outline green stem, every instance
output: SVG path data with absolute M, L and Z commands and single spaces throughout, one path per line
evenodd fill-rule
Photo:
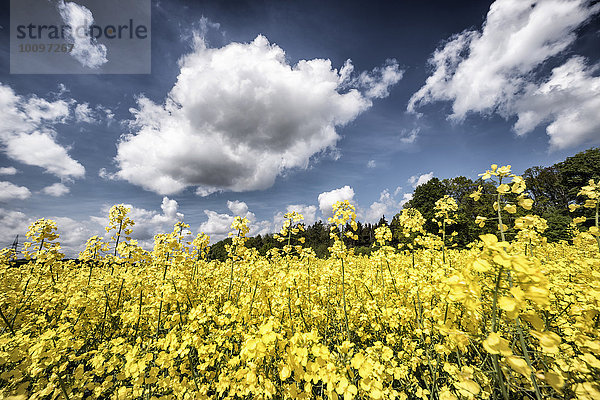
M 158 319 L 156 335 L 158 338 L 158 336 L 160 329 L 161 316 L 162 312 L 163 300 L 163 294 L 161 290 L 161 299 L 159 309 Z M 166 277 L 167 270 L 168 264 L 168 256 L 167 254 L 167 259 L 165 263 L 165 266 L 163 274 L 163 284 Z
M 120 239 L 120 235 L 122 230 L 123 223 L 121 220 L 119 227 L 118 233 L 117 233 L 115 245 L 114 251 L 114 255 L 116 258 L 118 245 Z
M 233 283 L 234 267 L 234 257 L 232 257 L 231 260 L 231 265 L 230 278 L 227 296 L 227 300 L 229 301 Z M 235 256 L 235 254 L 237 251 L 237 247 L 236 247 L 232 250 L 234 250 L 233 256 Z M 239 228 L 237 237 L 239 238 L 241 231 Z
M 342 288 L 343 306 L 345 322 L 346 333 L 347 335 L 347 340 L 350 341 L 350 336 L 349 325 L 348 321 L 346 304 L 345 289 L 345 274 L 344 261 L 343 259 L 341 260 L 342 266 Z
M 446 234 L 445 232 L 446 220 L 444 216 L 442 232 L 443 242 L 443 248 L 442 246 L 443 254 L 443 261 L 444 265 L 446 263 L 445 250 L 445 240 Z
M 503 267 L 501 265 L 500 267 L 496 281 L 494 292 L 492 308 L 492 326 L 491 328 L 492 332 L 497 332 L 496 323 L 498 311 L 497 308 L 498 295 L 503 271 Z M 504 380 L 503 373 L 500 367 L 498 360 L 499 359 L 498 354 L 492 354 L 492 362 L 495 370 L 495 374 L 504 400 L 508 400 L 509 398 L 507 389 L 505 385 Z
M 66 400 L 70 400 L 70 399 L 67 392 L 66 387 L 59 372 L 57 372 L 57 375 L 59 383 L 60 388 L 62 393 Z
M 398 289 L 397 289 L 394 276 L 393 276 L 390 265 L 388 260 L 386 259 L 387 266 L 391 277 L 393 288 L 394 286 L 394 290 L 397 296 L 398 295 L 399 295 Z
M 234 269 L 234 261 L 232 258 L 231 263 L 230 280 L 228 290 L 227 299 L 229 301 L 232 288 L 233 279 Z
M 496 323 L 498 311 L 497 308 L 497 304 L 500 285 L 503 271 L 503 267 L 501 265 L 500 267 L 496 281 L 495 286 L 493 298 L 492 311 L 492 326 L 491 328 L 492 332 L 496 332 Z
M 600 201 L 598 198 L 596 202 L 595 222 L 595 226 L 597 230 L 597 233 L 600 233 L 598 230 L 599 228 L 599 215 Z M 596 238 L 598 246 L 600 252 L 600 235 L 596 236 Z
M 519 340 L 521 348 L 523 352 L 524 358 L 531 371 L 530 377 L 533 383 L 536 395 L 536 400 L 543 400 L 537 382 L 531 360 L 528 353 L 523 333 L 519 317 L 516 321 L 517 323 L 517 328 L 519 336 Z
M 2 311 L 1 307 L 0 310 L 0 316 L 5 323 L 9 329 L 13 336 L 17 335 L 16 334 L 12 325 L 8 320 Z
M 532 381 L 536 395 L 536 400 L 542 400 L 541 394 L 537 382 L 532 364 L 527 348 L 520 319 L 518 316 L 516 319 L 517 330 L 519 337 L 519 343 L 522 350 L 524 358 L 527 364 L 531 371 L 530 378 Z M 509 285 L 512 289 L 513 285 L 512 277 L 509 272 L 508 277 Z
M 251 317 L 253 304 L 255 299 L 256 289 L 257 291 L 258 280 L 255 284 L 251 301 L 249 308 L 248 316 L 250 320 Z
M 135 332 L 134 339 L 137 338 L 138 331 L 141 320 L 142 302 L 143 289 L 140 289 L 139 307 L 138 312 L 138 320 L 137 320 Z
M 498 192 L 497 197 L 497 210 L 499 225 L 499 227 L 501 235 L 501 240 L 505 242 L 504 226 L 502 221 L 501 210 L 501 194 L 502 193 Z M 499 180 L 499 185 L 503 184 L 502 183 L 502 177 L 500 177 Z

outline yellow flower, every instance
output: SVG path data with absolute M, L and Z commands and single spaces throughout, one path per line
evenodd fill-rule
M 512 351 L 509 346 L 509 342 L 496 333 L 492 331 L 488 336 L 483 342 L 483 346 L 486 351 L 491 354 L 500 354 L 506 356 L 511 355 Z

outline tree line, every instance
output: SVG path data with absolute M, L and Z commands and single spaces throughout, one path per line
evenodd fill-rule
M 600 180 L 600 148 L 591 148 L 548 167 L 536 166 L 527 169 L 522 175 L 526 182 L 528 195 L 534 201 L 531 211 L 521 210 L 510 216 L 510 220 L 506 223 L 510 229 L 505 233 L 510 240 L 516 233 L 512 228 L 515 219 L 526 214 L 535 214 L 547 220 L 548 228 L 543 234 L 550 242 L 570 239 L 569 227 L 574 217 L 580 216 L 583 211 L 569 212 L 568 205 L 578 200 L 578 191 L 591 179 Z M 428 233 L 437 234 L 439 229 L 435 219 L 435 201 L 446 195 L 453 197 L 459 207 L 454 218 L 456 222 L 450 229 L 457 233 L 453 241 L 458 248 L 463 248 L 484 233 L 495 233 L 497 229 L 494 224 L 487 224 L 483 228 L 474 223 L 477 216 L 488 217 L 493 207 L 496 191 L 495 186 L 480 179 L 473 180 L 463 176 L 446 179 L 433 178 L 415 188 L 412 198 L 403 208 L 416 208 L 426 220 L 425 229 Z M 393 236 L 391 244 L 395 247 L 403 241 L 397 213 L 389 222 L 383 215 L 377 224 L 358 222 L 358 240 L 348 240 L 347 246 L 354 248 L 356 254 L 369 254 L 375 242 L 375 229 L 383 224 L 389 226 Z M 333 243 L 329 236 L 329 226 L 320 220 L 311 225 L 305 225 L 305 247 L 311 247 L 318 257 L 327 257 L 329 253 L 328 249 Z M 271 234 L 250 237 L 245 246 L 256 249 L 263 255 L 273 248 L 280 248 L 284 246 Z M 208 254 L 208 258 L 223 260 L 227 257 L 226 245 L 231 243 L 231 239 L 227 238 L 214 244 Z M 476 202 L 468 196 L 482 186 L 482 198 Z

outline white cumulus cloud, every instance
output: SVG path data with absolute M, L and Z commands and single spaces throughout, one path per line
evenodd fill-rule
M 541 123 L 549 122 L 546 131 L 550 139 L 550 143 L 553 148 L 565 148 L 583 143 L 600 143 L 600 77 L 592 75 L 598 68 L 588 67 L 582 57 L 573 57 L 564 64 L 553 69 L 549 78 L 540 85 L 529 84 L 523 96 L 515 102 L 514 110 L 518 117 L 514 127 L 517 134 L 522 135 L 532 130 Z
M 402 188 L 397 187 L 393 194 L 388 189 L 384 189 L 380 194 L 379 200 L 374 202 L 365 210 L 360 212 L 359 217 L 365 221 L 363 222 L 373 223 L 377 223 L 382 216 L 385 216 L 389 222 L 393 216 L 401 210 L 404 200 L 399 201 L 395 198 L 400 192 Z
M 327 218 L 333 215 L 333 206 L 336 202 L 346 200 L 353 202 L 355 193 L 353 188 L 347 185 L 343 186 L 343 187 L 319 194 L 318 197 L 319 208 L 324 218 Z
M 108 62 L 106 45 L 98 44 L 96 39 L 90 36 L 90 28 L 94 21 L 91 11 L 87 8 L 74 2 L 65 2 L 62 0 L 58 4 L 58 10 L 63 21 L 69 28 L 65 31 L 66 35 L 73 47 L 69 54 L 77 60 L 82 65 L 89 68 L 95 69 Z
M 24 213 L 19 211 L 0 208 L 0 248 L 5 248 L 10 246 L 13 242 L 16 236 L 19 235 L 19 241 L 23 242 L 27 228 L 31 221 Z
M 386 65 L 380 68 L 379 67 L 375 68 L 370 72 L 362 72 L 357 79 L 358 86 L 365 89 L 365 95 L 369 98 L 383 98 L 389 96 L 389 88 L 401 80 L 403 75 L 403 71 L 399 69 L 398 63 L 394 60 L 387 60 Z
M 403 195 L 403 199 L 399 203 L 401 207 L 402 207 L 413 198 L 413 194 L 411 193 L 407 193 Z
M 246 203 L 241 201 L 236 200 L 234 201 L 227 201 L 227 206 L 230 211 L 236 216 L 240 216 L 245 217 L 248 212 L 248 207 Z
M 120 178 L 155 192 L 164 194 L 177 193 L 189 186 L 195 186 L 197 194 L 204 196 L 222 190 L 239 192 L 269 188 L 284 170 L 308 167 L 311 157 L 316 154 L 334 150 L 339 137 L 336 129 L 350 122 L 372 105 L 371 97 L 386 97 L 389 87 L 401 78 L 397 63 L 391 63 L 364 76 L 359 87 L 349 87 L 342 73 L 332 67 L 330 60 L 323 59 L 301 60 L 294 65 L 289 64 L 283 49 L 260 35 L 250 43 L 232 43 L 221 48 L 208 48 L 202 38 L 197 38 L 194 51 L 181 59 L 179 78 L 162 105 L 141 96 L 137 108 L 133 110 L 132 133 L 121 138 L 115 159 L 120 169 L 115 174 Z
M 599 142 L 598 127 L 600 123 L 599 113 L 589 111 L 597 108 L 597 100 L 600 95 L 597 79 L 592 76 L 593 68 L 588 67 L 582 57 L 575 57 L 553 70 L 550 77 L 543 75 L 547 61 L 563 53 L 575 42 L 577 29 L 590 20 L 600 11 L 600 4 L 593 4 L 586 0 L 497 0 L 491 6 L 481 30 L 467 30 L 453 36 L 441 47 L 435 51 L 430 61 L 433 71 L 422 88 L 411 97 L 407 110 L 414 112 L 418 106 L 436 101 L 452 101 L 451 119 L 460 121 L 470 112 L 485 114 L 498 113 L 505 118 L 517 115 L 519 120 L 513 129 L 519 134 L 529 132 L 542 123 L 549 124 L 546 130 L 554 147 L 574 146 L 587 141 Z
M 42 193 L 46 194 L 51 196 L 58 197 L 62 196 L 70 192 L 70 190 L 67 186 L 62 183 L 54 183 L 54 184 L 47 186 L 42 189 Z
M 75 117 L 78 122 L 92 123 L 95 121 L 93 115 L 93 111 L 90 107 L 88 103 L 81 103 L 76 106 L 74 111 Z
M 18 95 L 8 86 L 0 84 L 0 108 L 3 114 L 0 120 L 0 141 L 7 156 L 22 163 L 40 167 L 61 178 L 80 178 L 84 176 L 85 170 L 81 164 L 70 157 L 66 148 L 56 142 L 57 133 L 54 128 L 55 124 L 67 121 L 70 115 L 69 101 L 60 99 L 51 102 L 34 96 L 27 98 Z
M 434 174 L 433 172 L 428 172 L 430 173 L 423 173 L 425 174 L 411 176 L 408 180 L 408 184 L 409 183 L 415 188 L 422 184 L 426 183 L 433 178 Z
M 249 231 L 248 236 L 262 235 L 273 232 L 273 225 L 271 222 L 257 219 L 254 213 L 250 212 L 246 203 L 241 201 L 236 200 L 227 202 L 227 206 L 232 214 L 220 213 L 210 210 L 203 210 L 208 219 L 201 224 L 198 231 L 209 235 L 211 239 L 212 244 L 227 237 L 232 230 L 231 225 L 237 215 L 249 219 Z
M 15 175 L 18 171 L 16 168 L 12 167 L 1 167 L 0 170 L 0 175 Z
M 208 219 L 200 225 L 199 231 L 200 231 L 210 236 L 212 243 L 226 238 L 228 234 L 231 230 L 231 225 L 234 219 L 234 216 L 229 214 L 223 214 L 210 210 L 203 210 Z
M 420 128 L 415 128 L 409 131 L 403 131 L 401 136 L 400 139 L 401 142 L 407 144 L 411 144 L 415 142 L 418 136 L 419 131 L 420 133 Z
M 4 181 L 0 181 L 0 201 L 4 202 L 17 199 L 22 200 L 29 198 L 32 195 L 29 189 L 23 186 L 18 186 L 10 182 Z

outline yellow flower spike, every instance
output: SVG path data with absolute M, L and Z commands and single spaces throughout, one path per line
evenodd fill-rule
M 515 371 L 519 373 L 525 377 L 530 380 L 532 371 L 525 360 L 521 357 L 512 355 L 507 355 L 505 359 L 508 365 Z
M 439 393 L 439 399 L 442 400 L 458 400 L 458 399 L 450 390 L 447 386 L 443 386 L 445 387 L 442 387 Z
M 536 304 L 538 307 L 543 308 L 550 304 L 549 293 L 548 289 L 544 288 L 545 287 L 530 286 L 525 293 L 525 298 L 526 298 Z
M 576 395 L 578 400 L 595 400 L 600 399 L 600 389 L 598 386 L 597 382 L 585 382 L 583 383 L 579 383 L 575 385 L 574 391 Z
M 514 298 L 510 297 L 501 297 L 498 301 L 498 305 L 501 309 L 505 311 L 509 319 L 516 319 L 519 314 L 520 309 L 520 305 L 518 301 Z
M 512 179 L 513 184 L 512 185 L 511 192 L 517 194 L 521 194 L 526 188 L 526 184 L 524 179 L 520 176 L 515 175 Z
M 569 204 L 569 206 L 568 207 L 570 212 L 574 212 L 576 210 L 581 206 L 577 204 Z
M 491 178 L 492 174 L 495 175 L 497 174 L 490 172 L 492 171 L 486 171 L 485 173 L 481 174 L 478 175 L 482 177 L 482 180 L 486 180 Z
M 510 186 L 507 184 L 500 184 L 496 189 L 498 193 L 504 194 L 509 193 L 510 189 Z
M 539 331 L 543 330 L 545 326 L 544 322 L 536 313 L 532 312 L 528 312 L 524 314 L 521 315 L 522 319 L 530 323 L 534 328 L 535 329 Z
M 283 365 L 283 366 L 280 371 L 280 375 L 279 375 L 281 380 L 284 381 L 291 376 L 291 371 L 288 365 Z
M 496 235 L 490 234 L 486 234 L 484 235 L 480 235 L 479 237 L 486 247 L 491 248 L 495 248 L 498 242 L 498 237 L 497 239 Z
M 379 246 L 385 246 L 386 242 L 392 240 L 392 233 L 388 226 L 384 225 L 381 226 L 375 229 L 375 238 Z
M 516 213 L 517 209 L 515 205 L 511 204 L 506 204 L 504 208 L 504 210 L 511 214 L 512 214 Z
M 505 166 L 499 167 L 497 171 L 498 175 L 503 176 L 509 176 L 511 173 L 511 165 L 507 165 Z
M 564 380 L 562 375 L 559 373 L 555 371 L 548 371 L 543 374 L 544 375 L 542 379 L 558 392 L 561 393 L 563 388 L 565 385 L 565 380 Z
M 484 227 L 487 220 L 487 217 L 477 216 L 475 222 L 479 227 Z
M 559 351 L 559 344 L 561 343 L 561 339 L 556 333 L 549 331 L 540 332 L 535 330 L 531 330 L 530 334 L 538 340 L 542 349 L 543 353 L 553 354 L 557 354 Z
M 596 201 L 592 199 L 587 199 L 589 200 L 586 200 L 583 206 L 585 208 L 595 208 L 596 206 Z
M 590 353 L 585 353 L 581 356 L 579 356 L 583 361 L 593 368 L 598 369 L 600 369 L 600 360 Z
M 491 332 L 486 339 L 482 343 L 484 348 L 488 353 L 493 354 L 500 354 L 506 356 L 511 355 L 512 351 L 509 346 L 509 342 L 505 339 L 502 338 L 499 334 L 495 332 Z
M 462 379 L 454 385 L 458 390 L 461 395 L 467 398 L 471 398 L 472 399 L 480 393 L 481 389 L 479 385 L 474 381 L 470 379 Z
M 526 197 L 522 195 L 518 197 L 519 206 L 526 210 L 531 210 L 531 208 L 533 205 L 533 200 L 529 199 Z
M 482 194 L 482 186 L 479 186 L 477 190 L 468 196 L 474 199 L 474 201 L 479 201 L 480 198 Z
M 488 261 L 484 259 L 477 259 L 472 263 L 472 267 L 475 271 L 483 273 L 488 272 L 492 269 L 492 268 Z

